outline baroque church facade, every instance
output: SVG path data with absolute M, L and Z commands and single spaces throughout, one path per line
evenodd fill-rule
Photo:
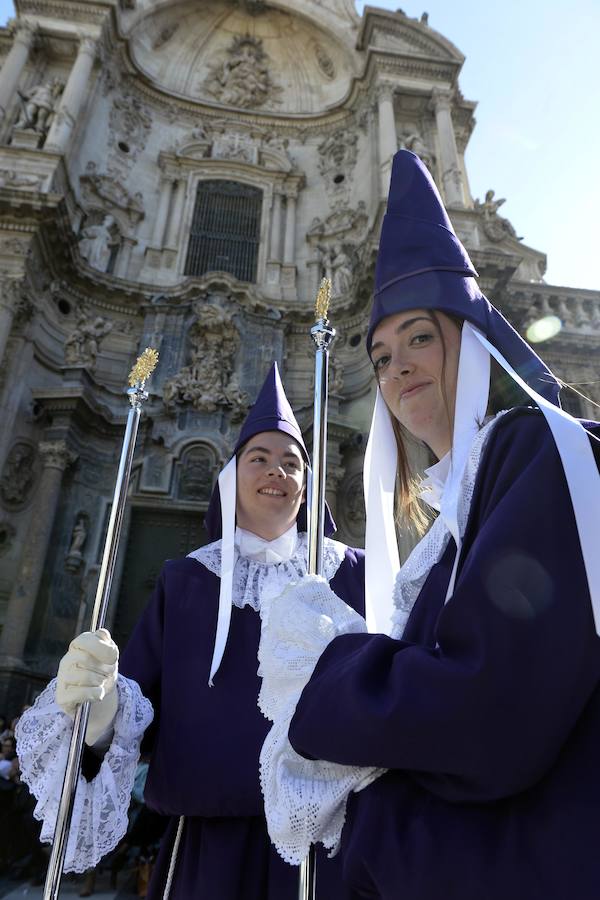
M 544 357 L 565 381 L 593 382 L 592 358 L 599 345 L 600 294 L 544 283 L 545 255 L 522 244 L 491 189 L 482 201 L 472 197 L 463 155 L 475 123 L 474 105 L 459 92 L 459 74 L 465 57 L 426 21 L 370 7 L 359 17 L 351 0 L 16 0 L 17 17 L 0 31 L 0 695 L 7 712 L 30 700 L 52 674 L 71 637 L 89 621 L 128 406 L 124 392 L 128 373 L 139 352 L 150 345 L 161 353 L 140 429 L 108 623 L 118 643 L 126 640 L 165 558 L 184 554 L 205 540 L 202 520 L 217 473 L 227 459 L 241 422 L 273 359 L 279 363 L 291 401 L 310 440 L 314 349 L 310 336 L 316 290 L 324 274 L 333 280 L 332 321 L 338 332 L 331 363 L 327 494 L 343 540 L 361 545 L 364 525 L 361 467 L 373 400 L 373 378 L 364 347 L 377 245 L 393 153 L 402 146 L 416 151 L 430 168 L 478 270 L 483 290 L 523 333 L 532 320 L 551 314 L 561 318 L 562 331 L 544 346 Z M 575 398 L 569 411 L 590 417 L 593 410 Z

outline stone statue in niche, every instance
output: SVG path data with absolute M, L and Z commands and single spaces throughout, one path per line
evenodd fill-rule
M 209 501 L 212 490 L 212 456 L 206 448 L 198 446 L 187 451 L 183 459 L 179 478 L 178 495 L 179 499 L 198 501 Z
M 321 275 L 330 279 L 332 284 L 332 297 L 345 297 L 352 291 L 353 263 L 345 245 L 341 244 L 316 245 L 321 266 Z
M 482 204 L 477 198 L 474 203 L 475 209 L 481 214 L 483 221 L 483 229 L 486 236 L 493 242 L 499 242 L 508 236 L 517 240 L 522 240 L 522 238 L 518 237 L 514 228 L 509 220 L 499 215 L 498 212 L 499 207 L 505 203 L 505 198 L 495 199 L 495 191 L 490 189 L 485 193 L 485 199 Z
M 426 146 L 419 132 L 415 131 L 405 133 L 403 140 L 404 147 L 419 156 L 428 168 L 433 171 L 435 159 L 433 155 Z
M 231 410 L 233 417 L 238 417 L 249 405 L 248 398 L 241 390 L 233 372 L 234 358 L 240 342 L 239 334 L 230 316 L 222 309 L 199 299 L 193 306 L 196 320 L 189 331 L 191 346 L 191 362 L 163 385 L 163 403 L 171 415 L 175 413 L 177 405 L 190 405 L 198 411 L 213 412 L 220 408 Z
M 22 104 L 19 116 L 14 127 L 20 130 L 31 130 L 44 135 L 49 127 L 51 118 L 64 88 L 63 83 L 57 79 L 52 79 L 51 81 L 38 85 L 26 93 L 18 92 Z
M 79 241 L 79 254 L 86 259 L 90 266 L 103 272 L 107 272 L 113 251 L 120 243 L 117 233 L 116 223 L 114 217 L 110 215 L 105 215 L 101 223 L 87 226 L 82 229 Z
M 343 391 L 344 381 L 344 365 L 335 353 L 330 355 L 329 362 L 329 391 L 332 396 L 341 396 Z
M 101 316 L 93 316 L 86 310 L 79 310 L 77 317 L 77 326 L 65 340 L 65 364 L 69 366 L 84 366 L 90 369 L 94 368 L 100 343 L 103 339 L 113 328 L 113 322 Z
M 227 59 L 214 67 L 206 83 L 209 92 L 225 105 L 244 108 L 259 108 L 267 104 L 276 101 L 281 89 L 274 84 L 269 71 L 268 62 L 261 39 L 248 35 L 238 36 L 234 38 L 227 52 Z
M 85 545 L 88 535 L 88 522 L 86 514 L 80 513 L 77 517 L 71 536 L 71 543 L 65 561 L 65 567 L 70 571 L 74 572 L 79 568 L 83 559 L 82 551 Z
M 35 478 L 35 452 L 32 446 L 24 442 L 17 442 L 12 447 L 7 457 L 0 482 L 0 499 L 7 508 L 17 508 L 27 503 Z

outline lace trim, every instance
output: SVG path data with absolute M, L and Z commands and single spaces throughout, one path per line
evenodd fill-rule
M 114 849 L 125 834 L 128 826 L 128 811 L 142 736 L 153 717 L 152 705 L 142 694 L 137 682 L 118 675 L 119 706 L 114 725 L 114 736 L 103 760 L 98 774 L 90 783 L 80 775 L 76 792 L 72 820 L 65 861 L 64 871 L 81 873 L 96 866 L 102 857 Z M 22 778 L 37 801 L 34 813 L 35 818 L 43 821 L 40 840 L 45 843 L 52 843 L 72 731 L 72 720 L 55 702 L 56 679 L 53 679 L 37 699 L 33 707 L 26 711 L 19 720 L 16 733 Z
M 345 821 L 347 797 L 351 792 L 362 790 L 385 770 L 342 765 L 330 762 L 306 760 L 294 751 L 288 739 L 288 729 L 300 695 L 325 647 L 339 634 L 366 632 L 363 618 L 333 593 L 324 579 L 317 576 L 306 576 L 297 585 L 288 585 L 280 597 L 265 602 L 261 611 L 262 626 L 259 654 L 259 674 L 263 678 L 258 703 L 265 717 L 274 721 L 260 755 L 260 779 L 269 834 L 278 852 L 286 862 L 296 866 L 305 858 L 312 843 L 320 842 L 335 854 Z
M 397 576 L 392 597 L 395 609 L 391 617 L 392 625 L 390 636 L 398 640 L 402 637 L 410 614 L 432 567 L 441 559 L 451 536 L 440 515 L 427 533 L 415 547 L 401 568 Z M 480 459 L 492 429 L 506 411 L 502 411 L 482 427 L 472 443 L 463 478 L 458 508 L 458 523 L 461 537 L 463 537 L 466 529 Z
M 233 572 L 233 604 L 239 608 L 249 606 L 259 613 L 263 601 L 280 595 L 288 584 L 299 580 L 308 572 L 307 555 L 307 536 L 304 532 L 298 535 L 298 543 L 296 551 L 289 560 L 279 563 L 263 563 L 238 555 Z M 326 538 L 324 543 L 323 558 L 324 575 L 328 582 L 335 576 L 344 558 L 346 546 L 338 541 Z M 215 575 L 220 576 L 221 564 L 221 541 L 219 540 L 191 552 L 188 556 L 195 559 Z

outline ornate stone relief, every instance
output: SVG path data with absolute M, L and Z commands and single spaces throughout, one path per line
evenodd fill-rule
M 129 91 L 125 91 L 122 95 L 114 100 L 109 119 L 109 131 L 108 146 L 114 152 L 121 145 L 120 159 L 125 155 L 131 166 L 139 154 L 145 147 L 152 124 L 152 115 L 140 98 Z
M 233 40 L 227 51 L 227 58 L 212 64 L 211 73 L 202 86 L 223 105 L 245 108 L 259 108 L 275 105 L 280 102 L 279 96 L 283 90 L 274 81 L 269 70 L 268 59 L 261 39 L 248 35 L 237 35 Z
M 314 41 L 312 46 L 319 68 L 325 77 L 332 81 L 336 76 L 336 69 L 333 60 L 323 45 L 319 41 Z
M 198 125 L 176 143 L 174 149 L 177 156 L 198 159 L 210 158 L 237 161 L 260 166 L 270 170 L 290 172 L 294 165 L 287 151 L 289 141 L 275 133 L 262 128 L 244 126 L 239 120 L 208 120 Z
M 115 174 L 102 174 L 97 171 L 96 163 L 89 161 L 86 167 L 86 174 L 79 177 L 83 202 L 89 207 L 104 208 L 109 212 L 118 212 L 132 231 L 144 214 L 142 193 L 138 191 L 132 196 Z
M 494 200 L 495 191 L 490 189 L 486 193 L 484 202 L 482 204 L 477 198 L 474 202 L 475 209 L 481 216 L 483 230 L 486 237 L 493 242 L 499 242 L 508 237 L 518 240 L 522 240 L 522 238 L 518 237 L 514 228 L 509 220 L 499 215 L 498 210 L 501 205 L 505 203 L 505 199 Z
M 196 445 L 187 449 L 183 455 L 179 468 L 178 488 L 177 495 L 179 499 L 192 501 L 209 502 L 212 491 L 213 472 L 215 467 L 213 453 L 205 445 Z
M 0 480 L 0 500 L 7 509 L 18 509 L 24 506 L 27 502 L 36 479 L 36 457 L 35 448 L 26 441 L 18 441 L 13 444 L 5 462 Z
M 329 195 L 334 206 L 346 205 L 348 200 L 353 170 L 358 156 L 358 135 L 356 131 L 348 130 L 338 130 L 323 140 L 318 146 L 319 158 L 319 171 L 323 177 L 326 191 Z
M 193 306 L 195 321 L 189 331 L 192 361 L 163 385 L 163 402 L 168 412 L 174 414 L 178 406 L 189 404 L 197 411 L 212 412 L 220 408 L 230 410 L 233 422 L 243 418 L 249 406 L 249 398 L 241 388 L 237 377 L 233 371 L 235 355 L 240 343 L 240 337 L 231 316 L 222 309 L 207 303 L 205 299 L 198 299 Z
M 342 237 L 362 237 L 368 222 L 368 218 L 365 201 L 360 201 L 355 209 L 348 207 L 337 208 L 323 221 L 318 217 L 314 217 L 307 235 L 309 241 L 315 242 L 325 239 L 338 239 Z
M 83 308 L 78 311 L 76 328 L 69 334 L 65 342 L 64 351 L 65 365 L 70 366 L 84 367 L 90 370 L 94 369 L 99 348 L 102 341 L 112 330 L 115 322 L 101 316 L 93 315 L 87 308 Z
M 46 177 L 45 175 L 40 175 L 20 173 L 14 170 L 4 169 L 0 169 L 0 187 L 21 189 L 36 190 L 40 188 Z
M 332 284 L 332 298 L 347 298 L 352 289 L 353 281 L 353 273 L 357 263 L 354 244 L 346 242 L 331 244 L 317 244 L 317 251 L 321 266 L 321 277 L 326 277 L 330 279 Z

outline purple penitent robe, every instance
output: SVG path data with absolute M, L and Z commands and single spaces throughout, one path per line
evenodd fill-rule
M 157 587 L 122 656 L 119 671 L 137 682 L 154 707 L 155 719 L 146 737 L 152 755 L 145 793 L 146 802 L 153 810 L 171 818 L 159 855 L 148 897 L 152 900 L 162 898 L 179 816 L 186 818 L 169 900 L 191 900 L 196 897 L 214 900 L 297 900 L 299 870 L 281 861 L 268 838 L 259 781 L 259 752 L 270 725 L 257 708 L 259 686 L 257 652 L 260 634 L 260 617 L 252 607 L 233 607 L 226 651 L 212 688 L 207 686 L 216 632 L 220 579 L 194 558 L 167 562 L 158 580 Z M 330 583 L 335 592 L 364 615 L 364 553 L 349 548 Z M 349 900 L 355 895 L 342 885 L 340 858 L 329 860 L 320 854 L 317 872 L 318 900 Z
M 600 648 L 571 503 L 557 449 L 542 416 L 534 410 L 513 410 L 497 424 L 481 457 L 453 598 L 443 606 L 455 551 L 453 542 L 432 569 L 418 597 L 401 641 L 381 635 L 355 634 L 337 637 L 323 653 L 298 705 L 289 731 L 293 747 L 305 756 L 354 765 L 385 767 L 390 771 L 350 799 L 341 842 L 345 880 L 361 897 L 399 900 L 596 900 L 600 895 Z M 600 437 L 600 426 L 591 424 L 588 429 Z M 600 444 L 591 440 L 598 463 Z

